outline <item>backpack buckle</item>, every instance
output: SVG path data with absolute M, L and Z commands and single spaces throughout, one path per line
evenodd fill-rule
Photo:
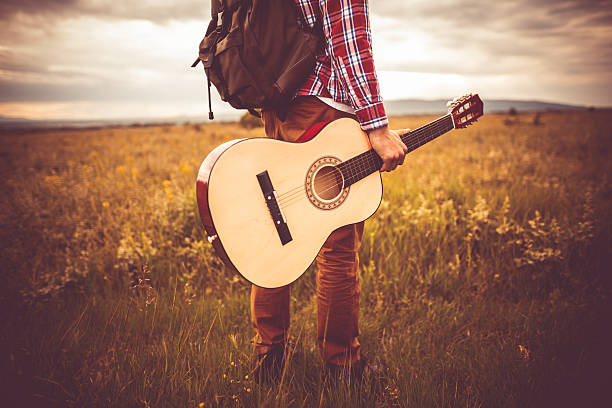
M 222 28 L 222 23 L 223 11 L 220 11 L 217 15 L 217 19 L 216 32 L 219 34 L 221 32 Z

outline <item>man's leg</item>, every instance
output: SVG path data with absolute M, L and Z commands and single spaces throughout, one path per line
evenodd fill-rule
M 335 365 L 359 361 L 359 344 L 357 340 L 358 329 L 357 325 L 359 302 L 358 260 L 356 255 L 363 230 L 363 222 L 350 226 L 342 227 L 331 234 L 317 258 L 319 269 L 317 277 L 319 302 L 319 342 L 322 354 L 327 363 Z M 290 286 L 274 289 L 261 288 L 253 285 L 251 293 L 251 309 L 253 326 L 256 332 L 255 341 L 257 355 L 263 355 L 284 344 L 289 324 L 289 308 Z M 353 116 L 332 108 L 314 97 L 300 97 L 291 103 L 285 121 L 281 121 L 273 112 L 263 112 L 266 136 L 270 138 L 294 142 L 310 127 L 319 122 Z M 321 323 L 322 312 L 325 316 L 324 321 L 333 322 L 333 328 Z M 351 315 L 351 323 L 347 325 L 343 320 L 345 315 Z M 349 361 L 341 358 L 346 355 L 350 356 Z M 336 314 L 336 306 L 341 315 Z
M 252 323 L 256 333 L 254 340 L 257 355 L 260 356 L 271 352 L 280 350 L 283 346 L 286 339 L 286 334 L 289 327 L 289 319 L 290 285 L 272 289 L 264 288 L 252 285 L 251 292 L 251 313 Z
M 358 253 L 364 226 L 364 221 L 339 228 L 332 233 L 320 251 L 316 259 L 318 268 L 317 279 L 318 323 L 318 342 L 321 353 L 328 366 L 354 365 L 360 361 L 360 345 L 358 339 L 359 331 L 358 327 L 360 290 Z

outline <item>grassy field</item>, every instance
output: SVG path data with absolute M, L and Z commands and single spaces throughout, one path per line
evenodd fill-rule
M 384 176 L 384 200 L 378 212 L 367 223 L 361 254 L 361 348 L 377 371 L 367 371 L 360 385 L 349 379 L 325 381 L 315 335 L 315 288 L 312 268 L 293 285 L 291 344 L 281 382 L 259 387 L 253 380 L 252 331 L 249 320 L 249 285 L 222 265 L 212 252 L 200 223 L 195 202 L 195 178 L 200 162 L 213 147 L 232 138 L 263 135 L 261 128 L 246 129 L 236 124 L 194 125 L 0 133 L 0 221 L 2 284 L 0 288 L 0 370 L 5 406 L 77 407 L 348 406 L 377 407 L 605 407 L 611 378 L 612 200 L 612 112 L 602 111 L 532 115 L 488 115 L 467 130 L 452 132 L 411 154 L 402 168 Z M 392 126 L 417 128 L 433 117 L 392 118 Z

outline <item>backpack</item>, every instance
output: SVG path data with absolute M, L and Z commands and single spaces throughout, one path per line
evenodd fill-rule
M 301 13 L 293 0 L 211 0 L 212 19 L 199 46 L 199 56 L 191 66 L 196 67 L 201 60 L 207 79 L 209 111 L 209 120 L 214 118 L 211 107 L 210 84 L 214 84 L 222 99 L 237 109 L 248 109 L 251 113 L 258 115 L 255 109 L 281 109 L 294 97 L 299 87 L 314 68 L 316 54 L 322 42 L 322 36 L 319 29 L 309 29 L 308 25 L 301 23 Z

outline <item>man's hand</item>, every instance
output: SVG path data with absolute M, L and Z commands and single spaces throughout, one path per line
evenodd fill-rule
M 399 165 L 403 164 L 404 159 L 408 149 L 405 144 L 401 141 L 400 136 L 410 131 L 408 128 L 400 131 L 391 130 L 386 126 L 384 127 L 375 129 L 368 132 L 369 139 L 372 147 L 383 160 L 381 171 L 392 171 Z

